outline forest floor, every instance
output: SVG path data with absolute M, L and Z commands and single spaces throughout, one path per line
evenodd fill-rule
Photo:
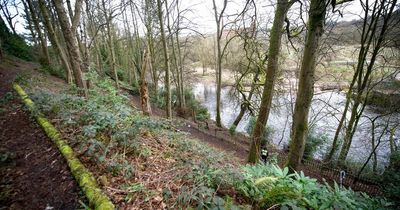
M 189 133 L 191 137 L 192 137 L 206 143 L 212 147 L 230 153 L 239 160 L 241 164 L 245 164 L 248 156 L 251 139 L 241 133 L 231 134 L 228 128 L 218 128 L 213 120 L 208 120 L 205 127 L 205 122 L 195 122 L 189 117 L 184 118 L 177 115 L 178 114 L 174 111 L 173 120 L 177 121 L 177 129 Z M 315 178 L 321 183 L 325 183 L 326 182 L 332 185 L 334 182 L 339 183 L 339 170 L 330 167 L 317 160 L 309 160 L 307 161 L 303 161 L 299 168 L 305 175 Z M 374 183 L 367 181 L 358 180 L 357 182 L 353 182 L 355 178 L 349 173 L 343 184 L 344 185 L 351 188 L 356 191 L 363 191 L 375 195 L 380 193 L 379 187 Z M 288 154 L 288 151 L 281 150 L 273 145 L 269 145 L 269 161 L 276 158 L 277 163 L 281 168 L 285 167 L 286 158 Z M 153 115 L 161 117 L 166 117 L 166 111 L 153 105 L 152 106 L 152 111 Z M 136 95 L 131 95 L 132 105 L 140 109 L 140 97 Z
M 48 207 L 54 207 L 54 209 L 76 209 L 82 196 L 79 195 L 80 190 L 69 171 L 65 160 L 52 143 L 24 109 L 19 99 L 12 89 L 11 82 L 21 74 L 28 72 L 33 75 L 41 74 L 37 71 L 38 66 L 31 63 L 11 61 L 6 61 L 0 65 L 0 124 L 1 128 L 0 143 L 0 183 L 2 190 L 0 197 L 0 206 L 6 206 L 10 209 L 41 209 Z M 217 128 L 211 120 L 208 124 L 208 130 L 202 123 L 198 124 L 189 119 L 179 118 L 176 113 L 172 122 L 175 130 L 187 132 L 191 138 L 204 142 L 220 151 L 225 151 L 237 158 L 229 160 L 244 164 L 248 154 L 249 138 L 241 134 L 231 135 L 227 129 Z M 330 182 L 336 178 L 332 175 L 328 175 L 318 170 L 312 170 L 303 166 L 304 173 L 321 181 L 325 179 Z M 55 91 L 65 83 L 59 79 L 49 75 L 45 77 L 51 80 L 45 84 Z M 153 116 L 164 117 L 165 111 L 152 105 Z M 140 107 L 139 96 L 131 95 L 131 106 Z M 100 172 L 90 162 L 80 159 L 91 171 Z M 281 153 L 278 158 L 278 162 L 282 167 L 285 154 Z M 123 200 L 122 196 L 109 193 L 114 197 L 114 201 Z M 111 178 L 113 182 L 110 187 L 106 187 L 108 191 L 117 189 L 114 185 L 115 180 Z M 166 165 L 164 163 L 159 163 L 157 167 Z M 171 170 L 166 170 L 169 174 Z
M 20 74 L 28 71 L 32 71 L 37 68 L 37 64 L 24 62 L 20 62 L 6 58 L 0 64 L 0 155 L 0 209 L 76 209 L 80 207 L 79 201 L 82 197 L 78 186 L 70 172 L 66 161 L 55 146 L 25 109 L 18 96 L 12 89 L 12 82 Z

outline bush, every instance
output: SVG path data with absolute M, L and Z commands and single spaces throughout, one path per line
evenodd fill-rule
M 65 80 L 66 78 L 65 72 L 61 66 L 47 65 L 42 65 L 41 72 L 47 73 L 51 75 Z
M 350 189 L 340 188 L 335 182 L 334 187 L 319 184 L 316 179 L 309 178 L 302 173 L 289 174 L 287 168 L 282 169 L 277 166 L 268 164 L 260 164 L 252 166 L 245 166 L 243 169 L 244 179 L 236 183 L 236 187 L 240 193 L 249 199 L 253 200 L 260 209 L 265 209 L 273 205 L 278 205 L 285 209 L 373 209 L 384 209 L 390 207 L 391 203 L 381 199 L 374 199 L 363 193 L 359 193 L 355 192 Z
M 383 182 L 384 188 L 383 186 L 385 196 L 395 202 L 397 206 L 400 206 L 400 155 L 400 151 L 396 151 L 390 155 L 390 163 L 388 167 L 385 171 L 383 175 Z
M 269 144 L 269 142 L 272 138 L 272 136 L 274 132 L 273 128 L 266 126 L 264 130 L 264 133 L 262 137 L 261 146 L 265 146 L 265 145 Z M 256 124 L 256 118 L 257 117 L 251 116 L 248 123 L 246 127 L 246 132 L 250 135 L 252 135 L 254 128 Z
M 303 159 L 308 159 L 306 160 L 313 159 L 315 153 L 320 147 L 322 145 L 327 142 L 328 138 L 327 136 L 323 134 L 319 134 L 314 131 L 315 130 L 310 130 L 308 134 L 307 139 L 305 145 L 304 153 L 303 155 Z
M 200 102 L 196 100 L 194 94 L 190 91 L 192 90 L 185 90 L 185 97 L 186 105 L 188 110 L 177 110 L 179 115 L 183 116 L 187 115 L 191 115 L 191 113 L 187 113 L 189 110 L 190 112 L 194 111 L 196 115 L 196 120 L 203 121 L 209 119 L 209 114 L 207 108 L 206 108 L 200 104 Z M 157 107 L 165 109 L 166 105 L 166 100 L 165 102 L 166 94 L 166 89 L 162 88 L 158 90 L 158 94 L 156 97 L 153 92 L 153 94 L 151 98 L 151 103 L 156 105 Z M 171 102 L 173 107 L 177 108 L 178 104 L 178 98 L 176 89 L 171 90 Z
M 27 44 L 24 39 L 20 36 L 16 34 L 11 33 L 5 24 L 4 21 L 0 21 L 0 36 L 1 46 L 2 48 L 6 53 L 25 60 L 30 61 L 33 59 L 33 56 L 31 47 L 27 45 Z

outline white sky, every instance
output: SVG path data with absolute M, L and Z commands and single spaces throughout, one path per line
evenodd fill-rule
M 216 31 L 216 26 L 214 17 L 212 0 L 189 0 L 191 1 L 186 1 L 182 4 L 182 8 L 192 8 L 193 12 L 194 13 L 188 14 L 188 18 L 192 19 L 198 26 L 199 30 L 203 32 L 208 33 Z M 358 16 L 362 11 L 362 9 L 359 1 L 356 0 L 339 7 L 341 12 L 342 10 L 343 18 L 338 19 L 340 21 L 349 21 L 355 19 L 359 19 Z M 271 22 L 274 14 L 274 5 L 277 0 L 254 0 L 257 4 L 258 16 L 263 19 L 269 18 Z M 237 13 L 243 9 L 246 0 L 230 0 L 227 5 L 227 14 L 233 14 Z M 292 12 L 298 12 L 299 5 L 297 2 L 291 9 Z M 222 8 L 222 0 L 217 0 L 217 8 Z M 304 18 L 307 18 L 305 14 Z
M 212 0 L 180 0 L 181 6 L 181 10 L 190 8 L 190 11 L 185 14 L 185 17 L 195 24 L 195 28 L 199 31 L 203 33 L 213 33 L 216 29 L 213 11 L 213 5 Z M 254 0 L 257 4 L 257 10 L 260 22 L 271 22 L 273 18 L 274 5 L 277 0 Z M 362 9 L 359 1 L 355 0 L 342 6 L 341 10 L 344 16 L 338 19 L 340 21 L 349 21 L 354 19 L 358 19 L 357 14 L 361 13 Z M 236 14 L 242 10 L 246 0 L 229 0 L 227 7 L 226 14 Z M 19 33 L 27 33 L 23 25 L 25 21 L 21 17 L 15 18 L 16 24 L 15 23 L 16 29 Z M 298 8 L 300 4 L 296 3 L 291 10 L 292 15 L 289 15 L 293 18 L 298 18 Z M 223 0 L 216 0 L 219 11 L 222 6 Z M 23 13 L 23 7 L 20 3 L 19 8 L 20 14 Z M 15 8 L 10 8 L 11 13 L 15 13 Z M 307 18 L 305 14 L 303 18 Z

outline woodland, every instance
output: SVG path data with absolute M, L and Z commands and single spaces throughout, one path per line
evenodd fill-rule
M 400 203 L 400 3 L 396 0 L 234 0 L 0 0 L 0 201 L 0 209 L 399 209 Z

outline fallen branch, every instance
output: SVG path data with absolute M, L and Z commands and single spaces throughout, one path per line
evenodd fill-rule
M 14 83 L 13 87 L 20 96 L 22 100 L 34 116 L 39 125 L 41 126 L 47 135 L 56 145 L 66 160 L 71 171 L 71 172 L 75 178 L 85 194 L 89 202 L 90 206 L 97 210 L 111 210 L 115 208 L 110 200 L 99 187 L 94 177 L 90 171 L 82 164 L 78 158 L 76 158 L 72 149 L 61 137 L 60 132 L 40 113 L 36 111 L 35 106 L 33 102 L 28 96 L 25 92 L 18 84 Z

